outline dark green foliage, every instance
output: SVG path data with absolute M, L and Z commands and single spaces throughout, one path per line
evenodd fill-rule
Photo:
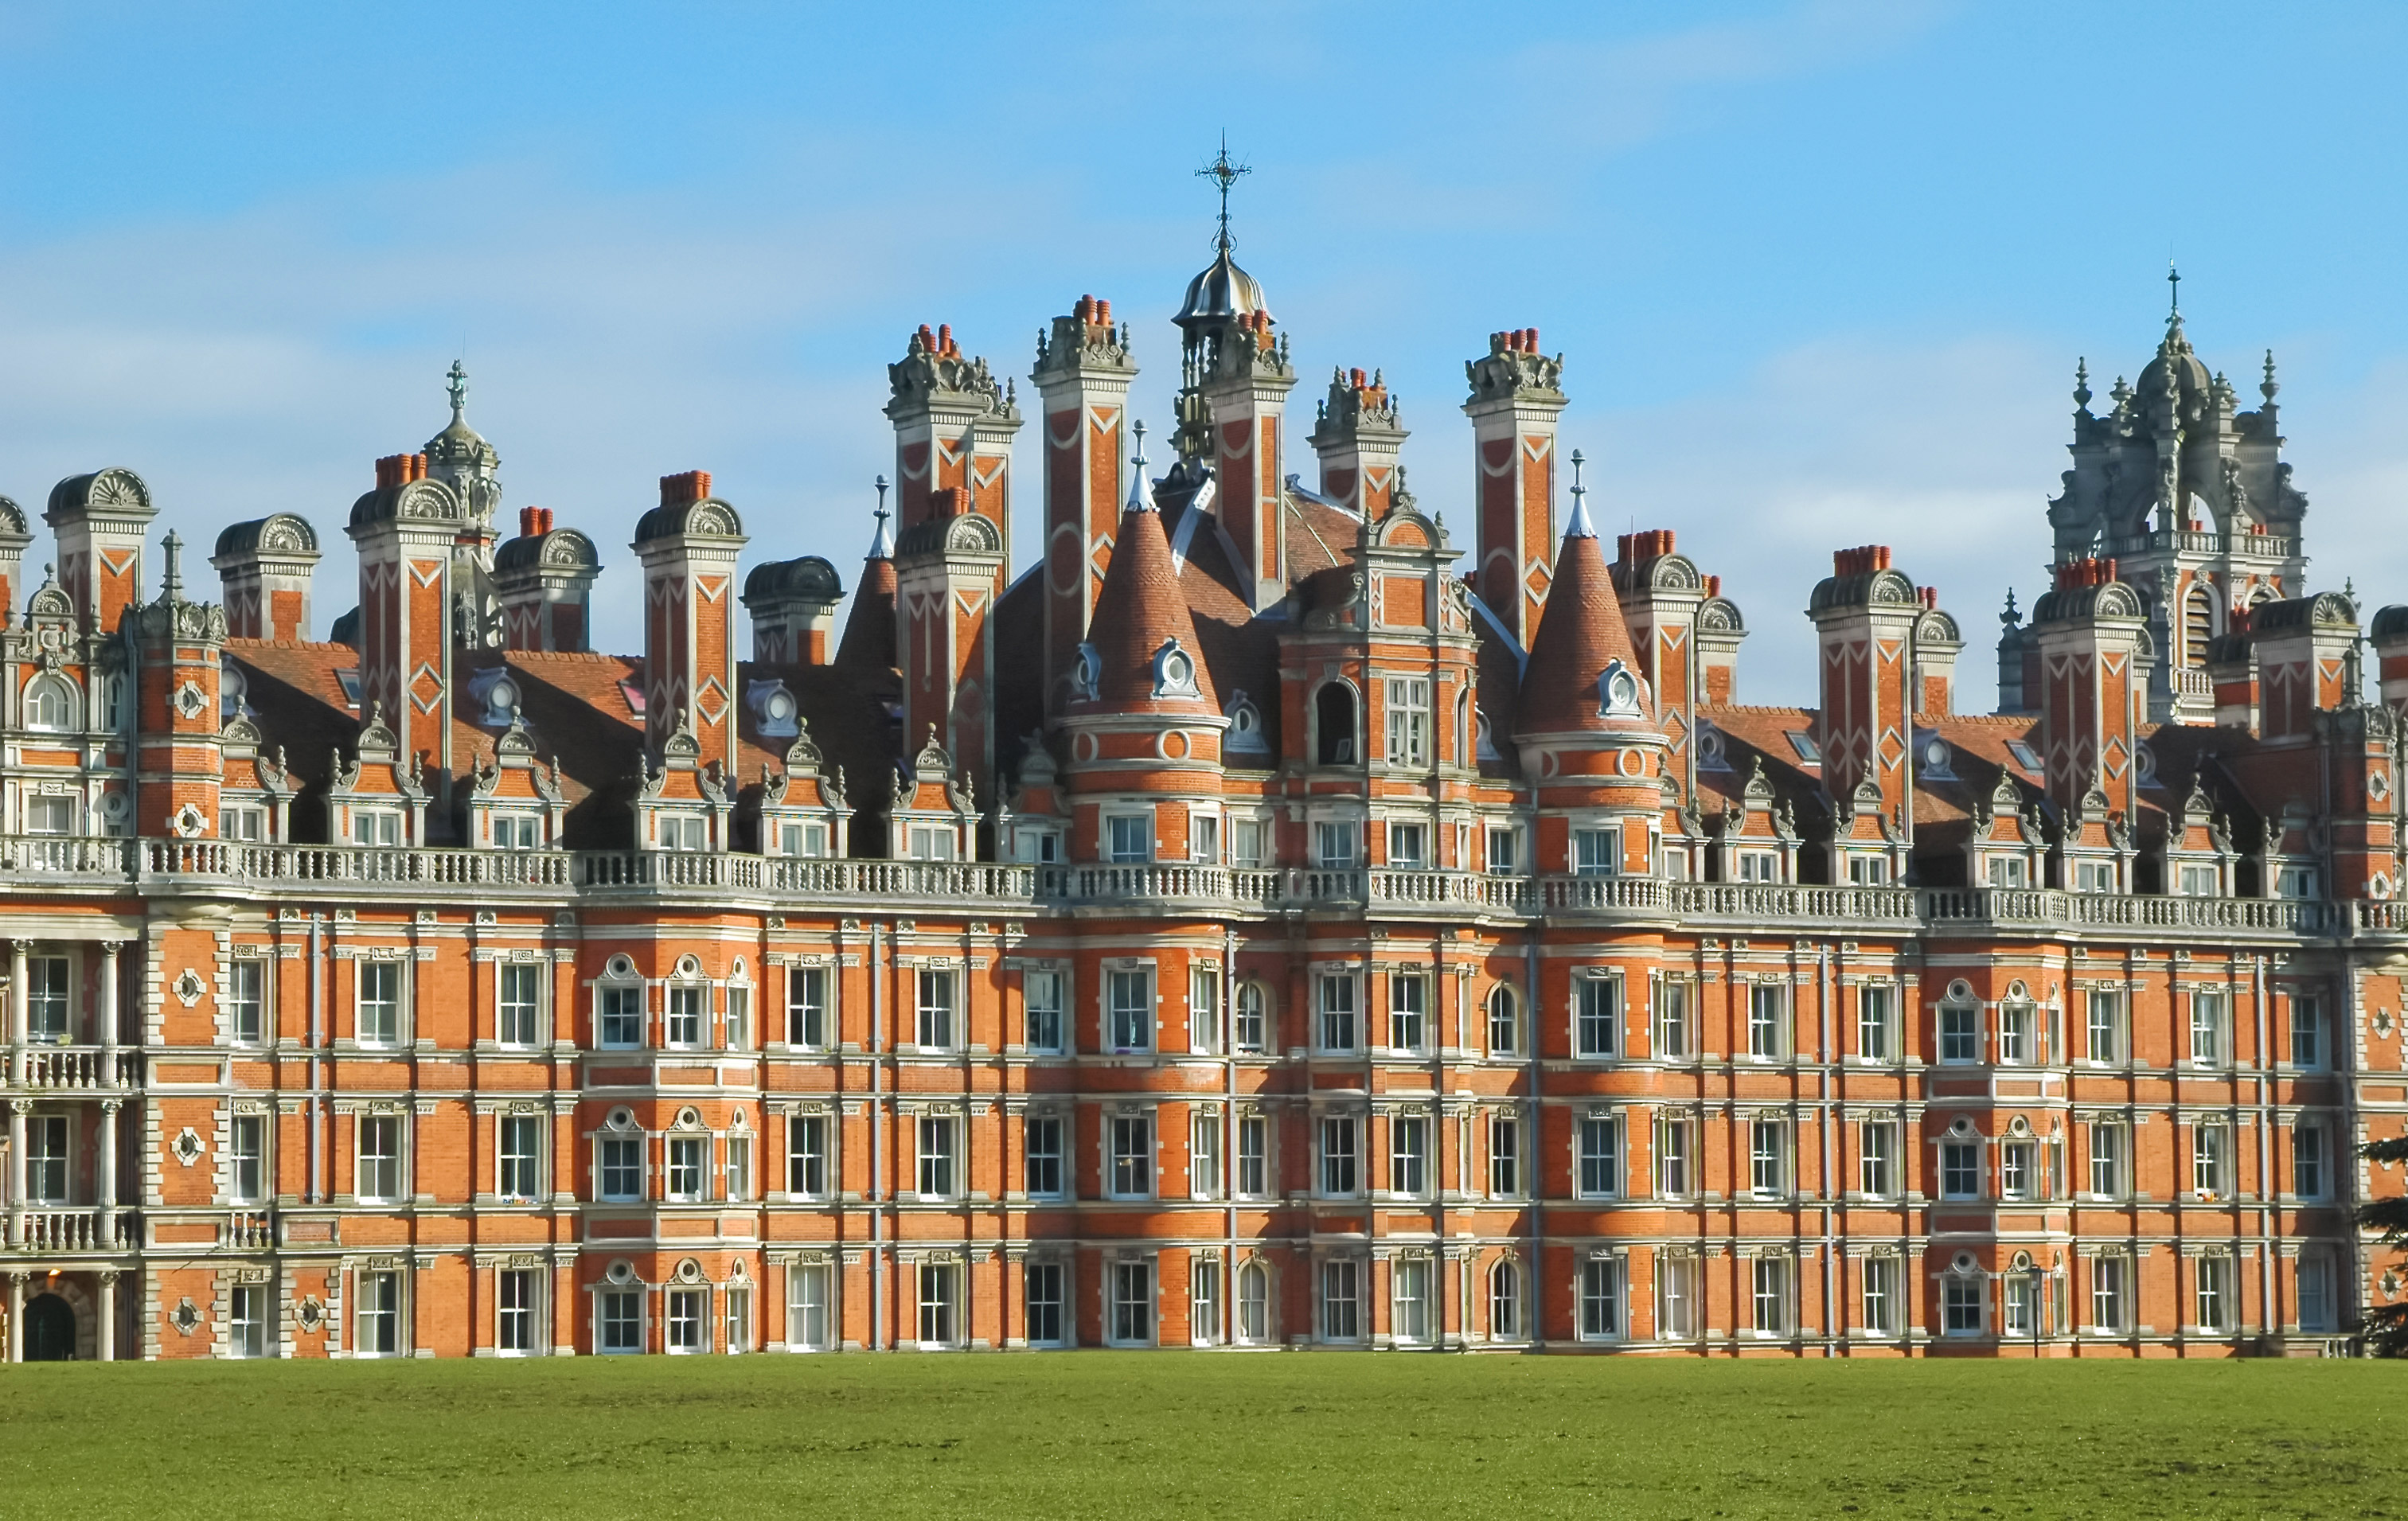
M 2408 1299 L 2392 1303 L 2369 1307 L 2364 1318 L 2363 1332 L 2369 1351 L 2378 1357 L 2408 1357 Z M 2392 1246 L 2408 1245 L 2408 1195 L 2395 1195 L 2372 1200 L 2361 1207 L 2358 1217 L 2361 1225 L 2378 1231 L 2381 1243 Z M 2362 1148 L 2362 1155 L 2374 1163 L 2408 1163 L 2408 1136 L 2372 1142 Z

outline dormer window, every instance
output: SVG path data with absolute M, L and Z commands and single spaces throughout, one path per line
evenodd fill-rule
M 400 844 L 402 832 L 402 811 L 396 809 L 356 808 L 351 811 L 352 843 L 363 846 L 392 847 Z
M 1270 748 L 1264 731 L 1261 712 L 1251 699 L 1241 692 L 1237 694 L 1227 710 L 1230 725 L 1224 746 L 1226 753 L 1232 754 L 1268 754 Z
M 1075 700 L 1094 701 L 1097 696 L 1100 679 L 1100 657 L 1092 644 L 1083 642 L 1079 645 L 1076 663 L 1071 673 L 1072 696 Z
M 829 854 L 829 833 L 827 824 L 818 821 L 782 823 L 780 826 L 778 835 L 780 853 L 790 857 L 819 858 Z
M 543 831 L 541 818 L 531 812 L 498 812 L 492 815 L 490 823 L 493 847 L 497 850 L 513 851 L 533 851 L 540 848 Z
M 468 690 L 471 700 L 478 705 L 478 715 L 475 721 L 480 726 L 504 728 L 510 725 L 517 713 L 523 696 L 522 689 L 508 667 L 496 666 L 477 671 L 469 677 Z
M 2026 863 L 2020 856 L 1994 855 L 1989 858 L 1987 871 L 1989 885 L 1994 888 L 2022 888 L 2028 885 L 2025 868 Z
M 1805 731 L 1783 731 L 1801 765 L 1819 765 L 1821 760 L 1819 746 L 1813 737 Z
M 1952 767 L 1952 751 L 1947 742 L 1933 730 L 1921 730 L 1916 733 L 1914 740 L 1919 780 L 1941 781 L 1956 781 Z
M 1610 662 L 1599 679 L 1600 708 L 1599 715 L 1605 717 L 1641 717 L 1638 679 L 1619 659 Z
M 796 698 L 781 679 L 750 682 L 747 692 L 747 700 L 754 714 L 756 732 L 760 737 L 793 739 L 799 733 L 799 706 Z
M 1721 731 L 1710 723 L 1699 721 L 1697 731 L 1697 753 L 1699 770 L 1725 772 L 1731 770 L 1725 738 Z
M 1155 697 L 1199 696 L 1194 657 L 1173 639 L 1164 641 L 1153 657 L 1154 682 L 1153 694 Z
M 660 812 L 655 819 L 655 836 L 658 848 L 665 851 L 699 852 L 706 849 L 707 827 L 704 816 L 698 811 Z
M 947 826 L 915 825 L 910 828 L 908 839 L 910 858 L 920 861 L 951 861 L 956 857 L 954 830 Z

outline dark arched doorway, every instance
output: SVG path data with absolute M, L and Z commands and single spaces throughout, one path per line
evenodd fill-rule
M 24 1310 L 24 1335 L 22 1356 L 26 1361 L 72 1360 L 75 1355 L 76 1330 L 74 1310 L 58 1295 L 46 1293 L 28 1300 Z

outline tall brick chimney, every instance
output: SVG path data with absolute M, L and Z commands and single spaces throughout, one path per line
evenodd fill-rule
M 143 545 L 148 524 L 157 514 L 146 484 L 130 470 L 112 468 L 63 481 L 52 490 L 44 518 L 56 533 L 59 555 L 58 578 L 86 624 L 114 633 L 127 609 L 139 601 Z
M 1335 372 L 1310 439 L 1320 460 L 1320 492 L 1372 523 L 1386 516 L 1398 487 L 1398 454 L 1408 431 L 1401 425 L 1395 402 L 1381 376 L 1357 369 Z
M 2139 725 L 2146 720 L 2151 661 L 2145 608 L 2137 591 L 2117 579 L 2117 562 L 2092 558 L 2058 564 L 2053 588 L 2034 604 L 2028 633 L 2038 652 L 2041 683 L 2028 697 L 2041 711 L 2040 742 L 2046 792 L 2061 810 L 2074 810 L 2094 786 L 2104 794 L 2110 811 L 2128 821 L 2135 816 Z
M 1837 802 L 1848 802 L 1869 773 L 1880 792 L 1882 813 L 1911 820 L 1912 760 L 1911 673 L 1914 627 L 1926 610 L 1921 593 L 1905 575 L 1892 568 L 1888 546 L 1864 546 L 1834 552 L 1834 574 L 1814 587 L 1809 610 L 1817 629 L 1821 699 L 1817 736 L 1825 791 Z
M 682 723 L 692 728 L 703 765 L 717 762 L 724 776 L 734 773 L 738 738 L 734 571 L 745 539 L 739 517 L 729 504 L 713 496 L 710 473 L 692 471 L 661 478 L 661 503 L 639 519 L 633 546 L 644 572 L 646 746 L 655 757 Z
M 905 533 L 928 519 L 938 492 L 960 488 L 975 500 L 980 511 L 1002 530 L 1008 564 L 1010 528 L 1010 447 L 1022 423 L 1013 389 L 996 380 L 983 357 L 966 356 L 948 325 L 932 329 L 924 324 L 909 338 L 904 359 L 889 366 L 891 395 L 884 411 L 896 427 L 899 530 Z
M 1043 401 L 1045 530 L 1042 553 L 1044 598 L 1044 705 L 1048 716 L 1059 714 L 1110 560 L 1117 528 L 1127 394 L 1138 369 L 1129 349 L 1126 324 L 1114 324 L 1109 301 L 1082 294 L 1068 315 L 1053 318 L 1050 334 L 1042 336 L 1031 378 Z
M 455 767 L 448 702 L 452 682 L 452 576 L 453 549 L 466 511 L 449 485 L 428 479 L 424 454 L 390 455 L 376 461 L 376 485 L 354 503 L 345 531 L 355 546 L 359 569 L 362 713 L 380 703 L 404 765 L 414 755 L 427 755 L 437 789 L 433 816 L 449 817 L 448 787 Z
M 588 537 L 573 529 L 556 526 L 552 509 L 529 506 L 521 509 L 518 536 L 504 543 L 494 553 L 492 573 L 501 615 L 504 649 L 582 653 L 589 649 L 591 635 L 590 595 L 600 567 L 595 545 Z
M 1475 461 L 1477 587 L 1484 601 L 1515 640 L 1526 650 L 1535 632 L 1552 579 L 1553 521 L 1557 420 L 1569 401 L 1561 388 L 1563 357 L 1541 354 L 1536 327 L 1492 333 L 1487 355 L 1466 363 L 1470 394 L 1462 408 L 1474 425 Z
M 313 570 L 321 556 L 315 531 L 307 521 L 293 513 L 280 513 L 230 525 L 219 536 L 210 563 L 219 572 L 229 637 L 240 639 L 297 640 L 308 639 L 311 625 L 310 591 Z
M 748 576 L 741 598 L 752 623 L 753 660 L 770 665 L 822 666 L 829 664 L 834 654 L 835 613 L 844 595 L 840 579 L 832 564 L 822 556 L 810 555 L 759 566 Z

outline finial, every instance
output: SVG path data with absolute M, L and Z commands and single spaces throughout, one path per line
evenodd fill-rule
M 466 371 L 461 361 L 455 359 L 450 367 L 447 385 L 455 423 L 464 421 L 465 397 L 467 387 Z
M 892 557 L 892 540 L 888 527 L 889 513 L 886 505 L 886 495 L 890 484 L 882 473 L 874 479 L 874 486 L 877 493 L 877 505 L 873 512 L 877 524 L 872 545 L 867 558 L 874 560 Z
M 2181 277 L 2170 257 L 2168 280 L 2170 284 L 2170 303 L 2169 326 L 2178 325 L 2180 320 L 2178 295 Z
M 2272 404 L 2280 388 L 2277 382 L 2274 359 L 2270 348 L 2265 354 L 2262 381 L 2259 388 L 2263 398 L 2269 405 Z
M 1224 253 L 1228 252 L 1234 244 L 1228 230 L 1229 222 L 1228 199 L 1230 191 L 1238 178 L 1252 172 L 1249 165 L 1234 163 L 1228 157 L 1226 131 L 1222 135 L 1220 149 L 1214 160 L 1196 172 L 1199 176 L 1212 179 L 1217 182 L 1220 196 L 1219 227 L 1215 241 L 1216 250 Z
M 179 534 L 172 527 L 165 537 L 162 547 L 165 552 L 165 567 L 162 588 L 162 600 L 172 603 L 182 599 L 182 581 L 180 567 L 182 542 Z
M 2088 385 L 2086 366 L 2086 358 L 2077 358 L 2077 384 L 2072 394 L 2078 408 L 2086 410 L 2092 398 L 2093 394 Z
M 2014 591 L 2011 586 L 2007 592 L 2004 610 L 2000 614 L 2000 620 L 2003 626 L 2012 629 L 2021 623 L 2021 615 L 2018 610 Z
M 1133 423 L 1132 429 L 1135 440 L 1135 451 L 1131 462 L 1134 467 L 1125 507 L 1127 511 L 1156 511 L 1157 506 L 1153 495 L 1151 481 L 1147 472 L 1148 460 L 1142 444 L 1147 428 L 1140 419 Z
M 1587 489 L 1583 482 L 1582 477 L 1585 456 L 1576 449 L 1570 457 L 1575 479 L 1570 489 L 1574 503 L 1565 534 L 1566 538 L 1598 537 L 1585 508 L 1584 498 Z

